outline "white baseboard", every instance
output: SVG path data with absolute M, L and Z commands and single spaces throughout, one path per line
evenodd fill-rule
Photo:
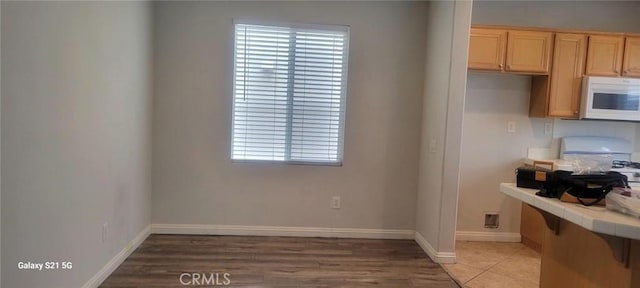
M 102 282 L 108 278 L 115 269 L 119 267 L 130 254 L 150 235 L 151 229 L 151 225 L 148 225 L 117 254 L 108 262 L 87 282 L 81 288 L 91 288 L 98 287 Z
M 418 244 L 432 260 L 436 263 L 444 264 L 449 263 L 456 263 L 456 256 L 454 252 L 437 252 L 425 238 L 417 231 L 415 234 L 415 240 Z
M 347 238 L 391 239 L 414 239 L 414 230 L 372 229 L 344 228 L 299 227 L 263 226 L 218 225 L 202 225 L 180 224 L 151 224 L 151 233 L 156 234 L 189 234 L 212 235 L 258 236 L 281 236 L 304 237 L 324 237 Z
M 521 242 L 521 237 L 520 233 L 495 232 L 488 232 L 466 231 L 456 231 L 456 240 L 467 241 L 493 242 Z

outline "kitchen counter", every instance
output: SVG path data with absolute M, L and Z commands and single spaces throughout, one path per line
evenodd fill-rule
M 595 288 L 608 287 L 625 288 L 640 287 L 640 219 L 607 210 L 603 207 L 589 207 L 579 204 L 562 202 L 554 198 L 546 198 L 534 195 L 538 190 L 515 187 L 516 183 L 500 183 L 499 190 L 503 193 L 520 200 L 534 208 L 533 213 L 539 212 L 544 219 L 542 226 L 543 234 L 541 246 L 542 255 L 540 274 L 540 288 L 570 287 Z
M 609 210 L 602 206 L 585 206 L 581 204 L 562 202 L 554 198 L 547 198 L 534 195 L 539 190 L 516 187 L 516 183 L 500 183 L 500 192 L 520 200 L 530 205 L 573 223 L 586 229 L 594 232 L 631 239 L 640 240 L 640 219 Z

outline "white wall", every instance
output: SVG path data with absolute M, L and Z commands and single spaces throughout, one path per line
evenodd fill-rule
M 458 194 L 458 176 L 459 176 L 463 110 L 465 93 L 466 67 L 471 9 L 471 1 L 433 1 L 429 3 L 427 30 L 427 40 L 425 68 L 424 93 L 420 153 L 419 182 L 417 198 L 416 229 L 416 240 L 436 262 L 455 262 L 454 248 L 456 209 Z
M 520 211 L 520 203 L 502 194 L 497 189 L 500 182 L 515 182 L 514 171 L 526 156 L 528 147 L 557 147 L 558 139 L 564 136 L 593 135 L 623 137 L 635 141 L 637 124 L 628 123 L 597 121 L 575 121 L 528 118 L 529 93 L 531 77 L 524 76 L 474 72 L 468 75 L 464 122 L 463 149 L 457 229 L 458 233 L 481 232 L 519 233 Z M 489 24 L 540 27 L 552 27 L 569 29 L 640 32 L 640 2 L 625 2 L 603 1 L 584 2 L 572 1 L 565 2 L 547 1 L 475 1 L 473 7 L 472 24 Z M 500 212 L 500 229 L 484 229 L 484 212 Z M 506 134 L 507 121 L 516 121 L 517 129 L 515 134 Z M 553 135 L 544 135 L 544 122 L 554 123 Z
M 1 19 L 2 37 L 2 103 L 1 107 L 2 163 L 2 287 L 81 287 L 150 223 L 150 48 L 150 11 L 148 4 L 140 2 L 121 3 L 91 2 L 3 2 Z M 19 262 L 68 261 L 74 263 L 71 270 L 29 271 L 16 269 Z M 107 242 L 102 243 L 102 224 L 108 222 Z
M 499 182 L 514 182 L 514 169 L 520 165 L 527 152 L 527 147 L 549 147 L 553 135 L 544 135 L 544 122 L 554 123 L 552 119 L 528 118 L 529 100 L 530 76 L 475 72 L 469 72 L 468 77 L 464 119 L 460 189 L 457 231 L 484 231 L 484 213 L 496 211 L 501 213 L 500 228 L 485 231 L 500 232 L 519 231 L 519 202 L 500 193 L 497 188 Z M 506 129 L 508 121 L 514 121 L 516 125 L 516 133 L 508 135 Z
M 426 18 L 426 2 L 219 2 L 160 2 L 154 4 L 155 73 L 154 78 L 153 224 L 187 224 L 388 229 L 414 229 L 421 104 L 423 80 Z M 347 25 L 351 26 L 344 160 L 343 167 L 234 163 L 230 161 L 230 128 L 232 89 L 233 17 L 258 20 Z M 330 209 L 332 195 L 342 196 L 341 210 Z

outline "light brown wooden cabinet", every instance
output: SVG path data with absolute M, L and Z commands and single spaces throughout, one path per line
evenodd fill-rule
M 521 210 L 521 220 L 520 231 L 522 243 L 527 246 L 540 253 L 542 249 L 542 243 L 544 239 L 544 226 L 545 224 L 544 219 L 540 211 L 526 203 L 522 203 Z
M 585 58 L 587 51 L 587 39 L 586 35 L 578 34 L 557 34 L 555 42 L 553 64 L 549 94 L 549 105 L 548 116 L 554 117 L 571 118 L 578 118 L 578 115 L 581 95 L 582 81 Z
M 524 72 L 545 73 L 549 73 L 549 64 L 552 51 L 553 33 L 549 32 L 535 31 L 508 31 L 506 63 L 505 71 L 514 72 Z
M 520 73 L 545 74 L 549 72 L 549 66 L 553 37 L 553 33 L 549 32 L 516 30 L 510 31 L 501 29 L 481 28 L 471 28 L 470 36 L 469 51 L 468 68 L 471 69 L 493 71 L 500 71 Z
M 506 30 L 494 29 L 471 28 L 470 35 L 468 66 L 469 69 L 473 69 L 495 71 L 500 71 L 503 69 L 506 46 L 507 32 Z
M 622 36 L 594 35 L 589 36 L 588 50 L 585 74 L 595 76 L 619 76 L 622 68 L 624 45 L 624 37 Z
M 578 118 L 579 107 L 580 103 L 582 80 L 587 47 L 587 36 L 583 34 L 557 33 L 555 37 L 552 68 L 550 76 L 535 76 L 532 80 L 532 91 L 530 101 L 530 117 L 558 117 L 568 119 L 573 119 Z
M 529 117 L 554 117 L 566 119 L 578 119 L 579 115 L 583 76 L 640 77 L 640 35 L 636 34 L 611 33 L 582 31 L 556 30 L 541 28 L 526 28 L 503 26 L 475 26 L 471 28 L 469 47 L 468 69 L 532 75 L 529 113 Z
M 540 280 L 539 287 L 544 288 L 569 287 L 594 288 L 608 287 L 625 288 L 640 287 L 640 240 L 636 240 L 592 232 L 580 226 L 551 214 L 547 212 L 542 212 L 545 220 L 544 231 L 544 239 L 542 245 Z
M 624 57 L 622 75 L 626 77 L 640 77 L 640 37 L 627 37 L 625 43 Z

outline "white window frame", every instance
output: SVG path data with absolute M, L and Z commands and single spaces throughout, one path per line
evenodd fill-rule
M 232 162 L 247 163 L 293 164 L 298 165 L 340 166 L 342 166 L 344 155 L 345 130 L 346 122 L 346 102 L 349 52 L 350 27 L 345 25 L 306 24 L 302 23 L 278 22 L 270 22 L 235 19 L 233 21 L 233 60 L 231 61 L 233 66 L 232 93 L 231 127 L 230 132 L 230 158 Z M 293 159 L 277 160 L 243 159 L 234 159 L 234 149 L 236 90 L 236 79 L 237 73 L 236 68 L 237 50 L 236 52 L 237 40 L 236 28 L 238 24 L 283 27 L 295 29 L 327 31 L 337 31 L 346 33 L 343 48 L 345 52 L 343 58 L 344 64 L 341 82 L 342 91 L 340 96 L 339 133 L 339 141 L 337 145 L 338 153 L 338 157 L 337 161 L 324 161 L 292 160 Z

